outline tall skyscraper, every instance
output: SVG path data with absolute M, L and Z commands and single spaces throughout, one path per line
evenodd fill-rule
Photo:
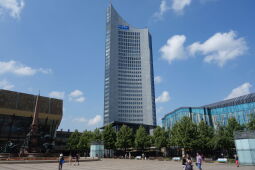
M 105 68 L 104 107 L 104 125 L 111 123 L 118 122 L 122 123 L 155 126 L 156 124 L 155 97 L 154 86 L 153 60 L 152 51 L 152 43 L 151 36 L 147 28 L 143 29 L 139 29 L 131 26 L 118 14 L 111 4 L 107 9 L 106 34 Z

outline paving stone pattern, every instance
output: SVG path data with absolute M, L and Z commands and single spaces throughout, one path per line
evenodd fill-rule
M 181 167 L 180 162 L 167 161 L 147 160 L 135 160 L 109 159 L 105 159 L 101 161 L 82 162 L 79 167 L 77 166 L 69 165 L 69 163 L 65 163 L 63 167 L 63 170 L 182 170 L 182 165 Z M 39 164 L 0 164 L 0 170 L 58 170 L 58 165 L 54 163 L 43 163 Z M 233 164 L 226 164 L 210 163 L 206 163 L 202 166 L 203 170 L 234 170 L 232 169 L 241 170 L 255 170 L 255 166 L 242 166 L 238 168 Z M 196 166 L 193 170 L 197 170 Z

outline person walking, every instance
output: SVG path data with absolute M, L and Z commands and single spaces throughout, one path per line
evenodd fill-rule
M 69 159 L 69 164 L 71 167 L 72 163 L 72 156 L 70 152 Z
M 186 165 L 187 161 L 187 157 L 186 159 L 185 155 L 182 155 L 182 162 L 183 170 L 185 170 Z
M 78 152 L 75 156 L 75 161 L 74 165 L 76 165 L 76 162 L 79 167 L 79 156 Z
M 63 154 L 60 154 L 59 161 L 59 170 L 62 170 L 62 167 L 64 163 L 64 158 Z
M 193 168 L 192 161 L 190 157 L 187 157 L 186 162 L 185 170 L 193 170 Z
M 239 166 L 239 159 L 237 155 L 236 154 L 234 155 L 235 159 L 235 163 L 238 168 Z
M 199 170 L 202 170 L 202 158 L 200 154 L 198 153 L 197 152 L 196 161 L 196 165 Z

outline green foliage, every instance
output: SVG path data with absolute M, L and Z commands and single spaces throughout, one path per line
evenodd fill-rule
M 68 140 L 67 145 L 70 150 L 77 150 L 78 149 L 78 145 L 80 140 L 80 132 L 79 134 L 78 130 L 74 130 L 76 131 L 72 133 Z
M 117 148 L 124 149 L 126 152 L 127 148 L 128 148 L 132 146 L 133 142 L 133 140 L 132 129 L 128 127 L 125 125 L 123 125 L 117 133 L 117 137 L 116 146 Z
M 248 124 L 247 123 L 247 128 L 250 130 L 255 130 L 255 114 L 251 114 L 250 116 L 250 120 Z
M 93 133 L 93 137 L 92 138 L 93 142 L 101 142 L 103 138 L 102 134 L 98 128 L 96 128 Z
M 197 132 L 198 134 L 196 144 L 198 149 L 202 151 L 205 151 L 211 149 L 211 145 L 210 142 L 214 135 L 214 129 L 206 124 L 205 121 L 202 120 L 198 125 L 197 128 Z
M 90 148 L 90 144 L 93 138 L 93 133 L 91 131 L 87 131 L 87 130 L 83 132 L 80 138 L 80 140 L 78 144 L 78 148 L 79 150 L 83 150 L 88 151 Z
M 239 124 L 235 118 L 229 118 L 228 121 L 228 123 L 226 127 L 226 132 L 228 136 L 233 137 L 235 131 L 242 130 L 242 126 Z
M 197 139 L 198 135 L 197 130 L 197 126 L 192 121 L 189 117 L 183 117 L 179 122 L 175 124 L 171 131 L 171 136 L 170 143 L 172 146 L 176 146 L 186 149 L 184 150 L 189 149 L 196 148 Z
M 136 130 L 135 141 L 135 145 L 137 149 L 139 149 L 143 150 L 148 147 L 150 146 L 150 139 L 147 133 L 146 132 L 145 128 L 142 126 L 141 125 L 137 131 Z
M 103 133 L 103 138 L 104 144 L 106 149 L 113 149 L 115 148 L 116 138 L 116 133 L 111 124 L 109 125 L 107 125 L 104 130 Z
M 228 121 L 228 123 L 226 127 L 220 126 L 216 131 L 214 136 L 210 142 L 212 147 L 216 150 L 220 150 L 221 152 L 226 154 L 230 155 L 234 154 L 232 152 L 233 148 L 235 148 L 234 139 L 234 132 L 243 129 L 243 126 L 242 126 L 237 122 L 235 118 L 229 118 Z
M 154 128 L 153 135 L 153 142 L 155 146 L 156 147 L 160 149 L 160 148 L 165 147 L 166 147 L 167 143 L 167 132 L 164 132 L 166 131 L 162 128 L 158 126 L 155 130 Z
M 219 150 L 223 153 L 225 153 L 229 150 L 231 150 L 231 138 L 226 134 L 228 133 L 225 127 L 221 126 L 220 126 L 215 133 L 215 134 L 211 141 L 210 140 L 211 146 L 212 146 L 214 150 Z

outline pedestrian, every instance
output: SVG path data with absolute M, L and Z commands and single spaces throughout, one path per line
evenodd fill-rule
M 196 161 L 196 165 L 199 170 L 202 170 L 202 166 L 201 168 L 202 164 L 202 158 L 200 154 L 198 153 L 197 152 Z
M 75 156 L 75 161 L 74 165 L 76 165 L 76 163 L 77 163 L 79 167 L 79 156 L 78 152 Z
M 239 159 L 237 155 L 236 154 L 234 155 L 235 159 L 235 163 L 238 168 L 239 166 Z
M 185 170 L 186 165 L 187 161 L 187 159 L 183 153 L 182 158 L 182 162 L 183 170 Z
M 62 170 L 62 167 L 64 163 L 64 157 L 62 153 L 61 152 L 59 159 L 59 170 Z
M 69 164 L 71 167 L 72 163 L 72 156 L 70 152 L 69 159 Z
M 188 157 L 186 161 L 186 163 L 185 170 L 193 170 L 193 168 L 192 161 L 190 157 Z
M 74 158 L 75 160 L 73 165 L 75 166 L 77 164 L 79 167 L 79 154 L 78 153 L 74 155 Z

